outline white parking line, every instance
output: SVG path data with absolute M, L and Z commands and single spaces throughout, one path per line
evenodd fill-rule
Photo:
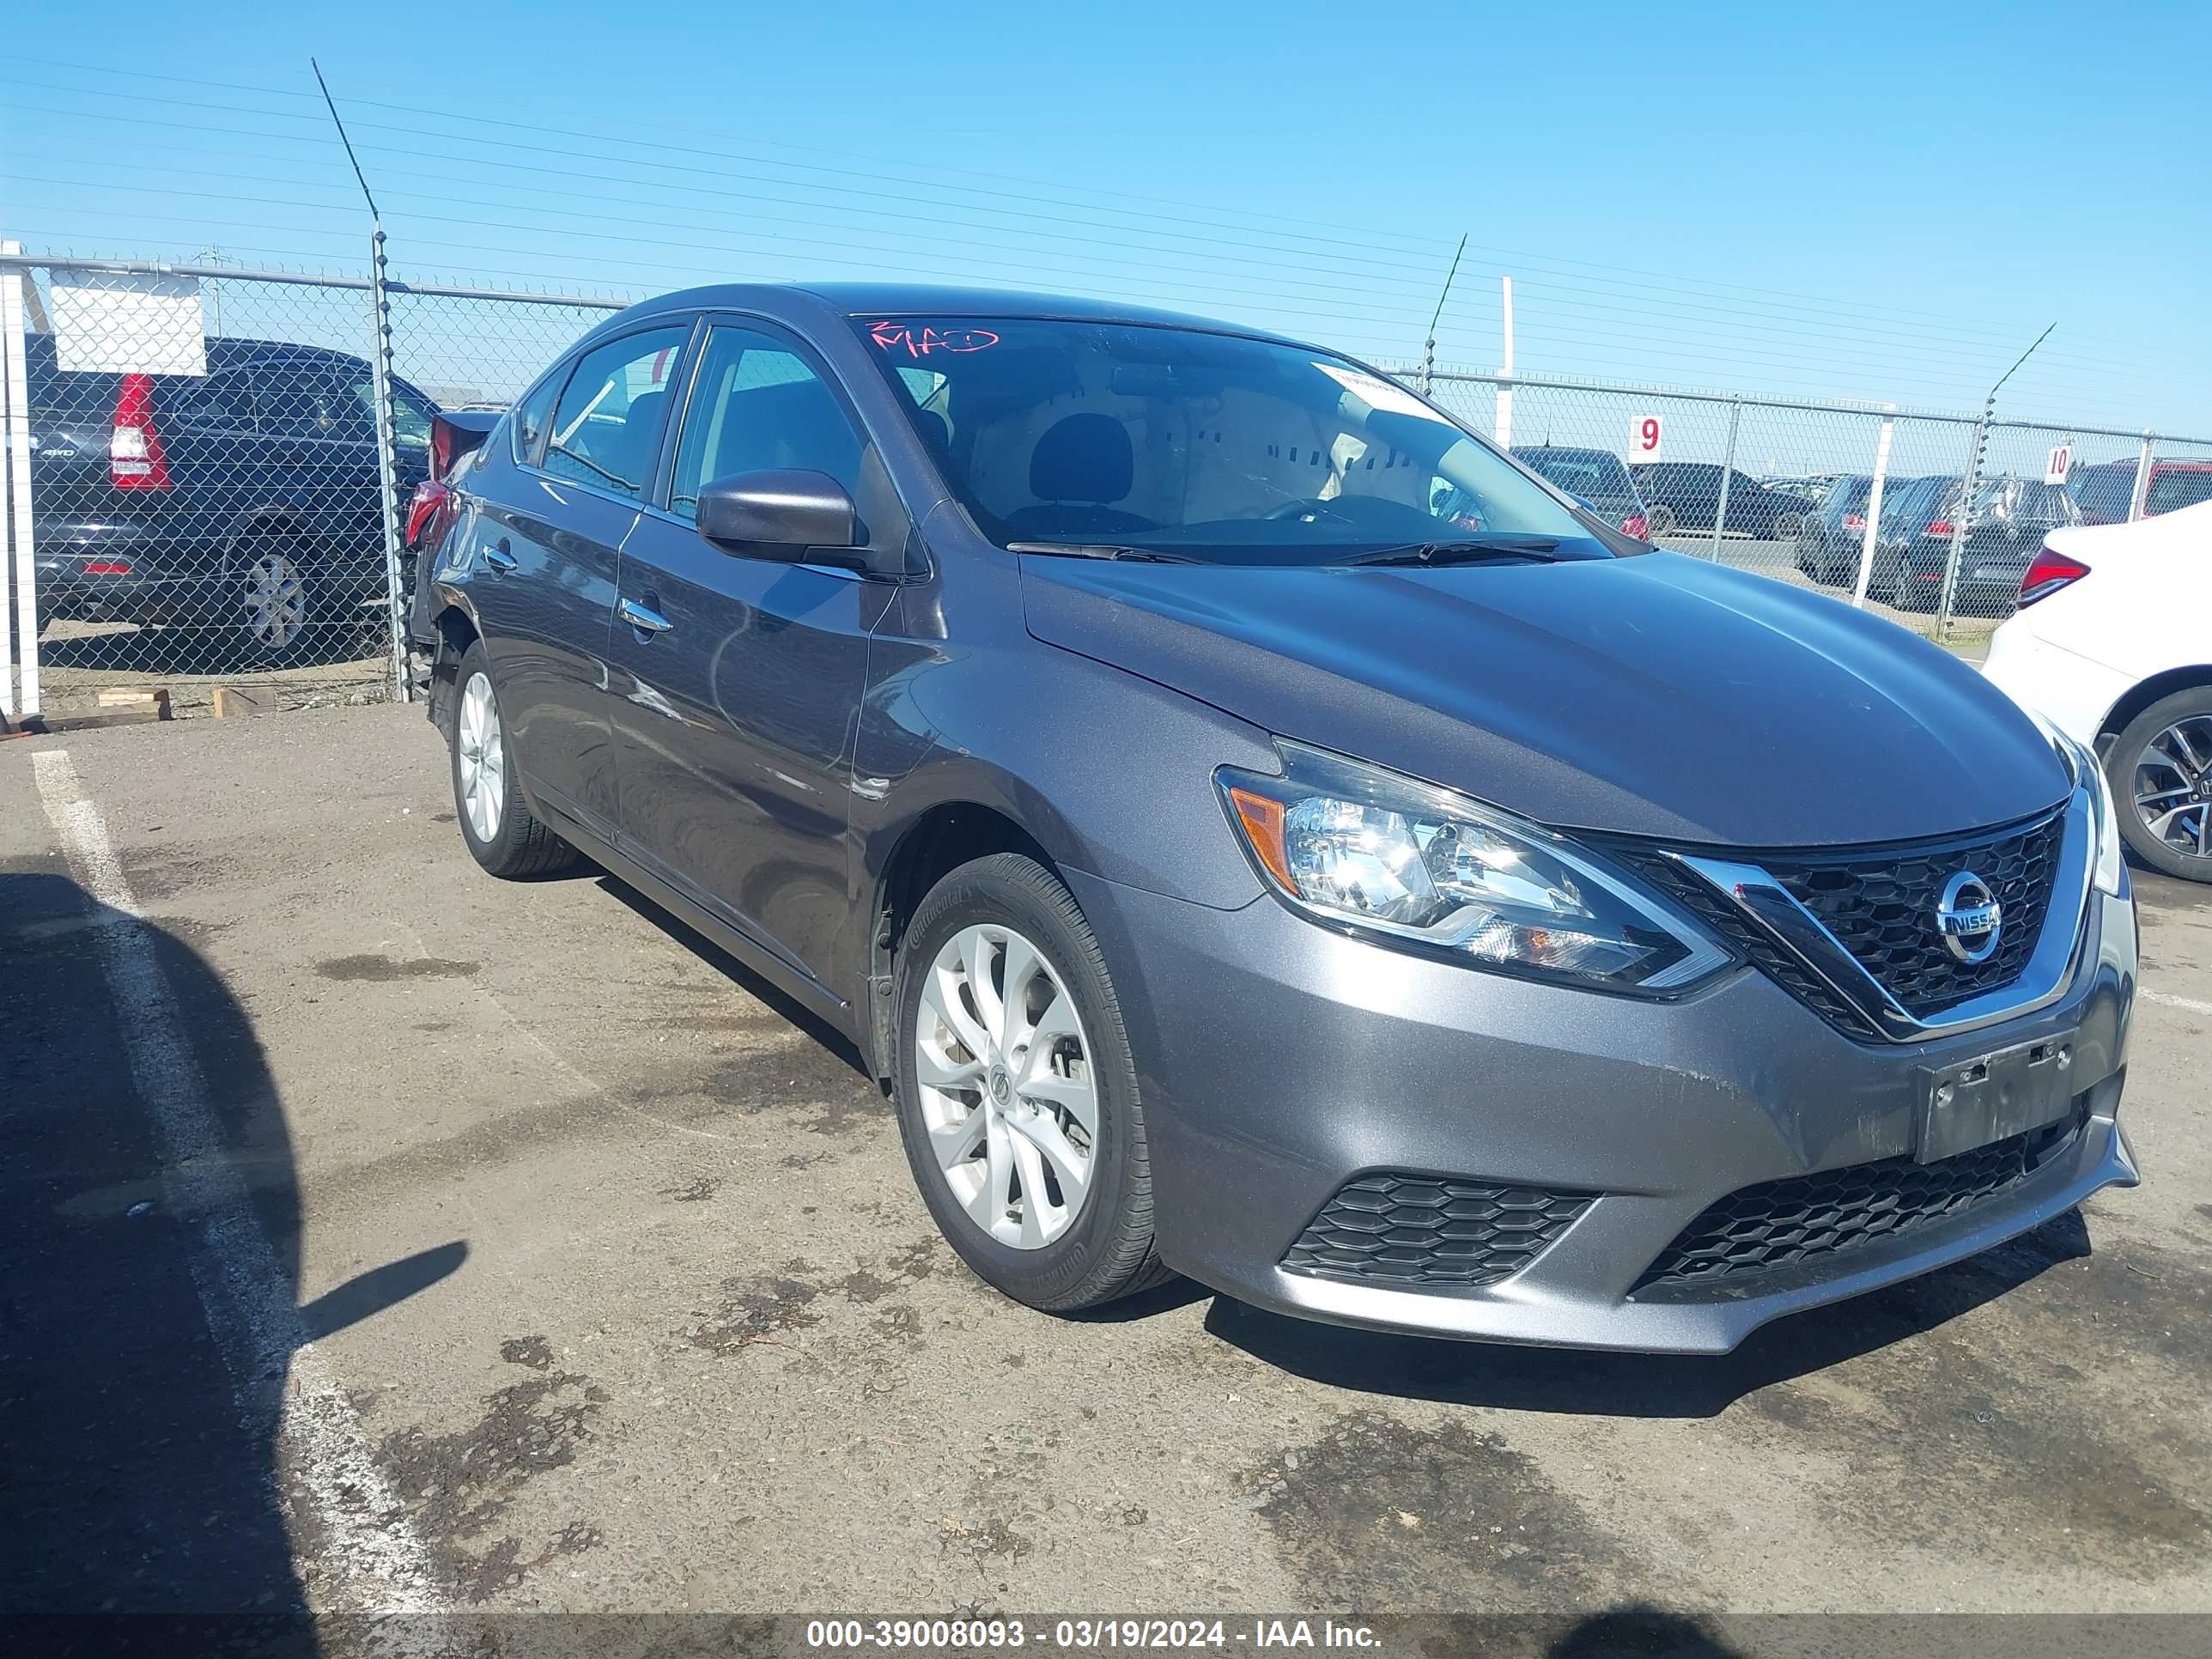
M 305 1340 L 291 1285 L 255 1215 L 207 1099 L 204 1080 L 183 1029 L 175 1000 L 95 804 L 87 797 L 67 750 L 48 750 L 32 756 L 37 786 L 74 877 L 100 906 L 90 921 L 133 1081 L 162 1144 L 164 1204 L 198 1234 L 190 1265 L 211 1333 L 231 1373 L 242 1423 L 250 1437 L 275 1428 L 325 1540 L 318 1564 L 333 1594 L 315 1598 L 337 1612 L 398 1616 L 367 1632 L 378 1650 L 397 1654 L 434 1653 L 444 1645 L 441 1620 L 419 1617 L 437 1609 L 427 1547 L 374 1461 L 357 1415 L 319 1353 Z M 280 1398 L 270 1397 L 289 1369 Z
M 2212 1015 L 2212 1002 L 2184 997 L 2146 988 L 2139 993 L 2144 1000 L 2162 1005 L 2203 1015 Z

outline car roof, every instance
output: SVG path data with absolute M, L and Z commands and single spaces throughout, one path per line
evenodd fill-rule
M 720 284 L 680 290 L 641 302 L 629 314 L 641 316 L 659 311 L 723 307 L 760 309 L 772 313 L 810 302 L 850 317 L 959 316 L 1173 326 L 1237 335 L 1295 345 L 1306 343 L 1261 328 L 1162 309 L 1073 295 L 972 287 L 876 282 L 793 284 Z
M 338 349 L 294 342 L 270 341 L 247 337 L 210 336 L 204 339 L 205 357 L 210 369 L 223 368 L 278 357 L 360 367 L 367 362 L 362 356 Z M 29 333 L 26 335 L 27 356 L 36 367 L 51 370 L 59 359 L 57 340 L 52 333 Z M 81 371 L 59 371 L 72 374 Z
M 1514 446 L 1511 453 L 1517 457 L 1527 457 L 1549 455 L 1585 459 L 1600 459 L 1610 461 L 1618 461 L 1620 458 L 1609 451 L 1599 448 L 1553 445 L 1548 442 L 1541 445 Z

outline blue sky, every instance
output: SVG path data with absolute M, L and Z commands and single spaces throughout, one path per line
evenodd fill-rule
M 1862 4 L 1856 8 L 1422 4 L 608 6 L 562 0 L 429 9 L 251 3 L 137 9 L 128 25 L 76 3 L 19 9 L 0 86 L 0 223 L 33 247 L 181 257 L 212 245 L 235 260 L 358 270 L 362 213 L 307 74 L 318 55 L 359 142 L 404 273 L 645 293 L 718 277 L 912 274 L 1109 293 L 1273 325 L 1382 358 L 1414 358 L 1458 236 L 1469 249 L 1440 332 L 1439 359 L 1486 369 L 1498 361 L 1498 276 L 1515 275 L 1522 372 L 1966 408 L 2048 322 L 2059 329 L 2007 394 L 2006 411 L 2212 434 L 2212 227 L 2203 178 L 2212 111 L 2198 81 L 2212 46 L 2212 8 Z

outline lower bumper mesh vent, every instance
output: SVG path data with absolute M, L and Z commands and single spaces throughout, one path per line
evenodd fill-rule
M 1385 1173 L 1362 1176 L 1342 1188 L 1292 1245 L 1283 1261 L 1289 1270 L 1328 1278 L 1402 1285 L 1476 1285 L 1500 1280 L 1522 1268 L 1559 1237 L 1590 1205 L 1595 1194 L 1498 1185 L 1413 1175 Z

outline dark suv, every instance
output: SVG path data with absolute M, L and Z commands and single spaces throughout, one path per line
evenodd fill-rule
M 182 671 L 298 660 L 336 623 L 356 619 L 386 592 L 370 363 L 344 352 L 295 343 L 210 337 L 205 377 L 61 371 L 52 335 L 27 337 L 38 603 L 42 618 L 186 626 L 193 632 L 169 665 Z M 414 387 L 395 381 L 399 489 L 403 498 L 423 471 L 434 404 Z M 116 659 L 119 647 L 97 638 L 79 642 L 89 666 Z
M 1715 465 L 1661 462 L 1635 465 L 1630 470 L 1649 508 L 1650 529 L 1655 538 L 1680 530 L 1712 530 L 1717 516 L 1725 512 L 1723 529 L 1764 538 L 1794 539 L 1808 507 L 1802 498 L 1763 486 L 1742 472 Z M 1721 498 L 1723 473 L 1729 480 L 1724 507 Z
M 1831 482 L 1818 503 L 1805 512 L 1797 536 L 1796 564 L 1802 573 L 1826 586 L 1853 586 L 1862 552 L 1873 479 L 1868 475 L 1845 475 Z
M 1513 457 L 1618 526 L 1623 533 L 1641 541 L 1650 533 L 1647 507 L 1623 461 L 1611 453 L 1597 449 L 1558 447 L 1548 443 L 1536 447 L 1516 447 Z

